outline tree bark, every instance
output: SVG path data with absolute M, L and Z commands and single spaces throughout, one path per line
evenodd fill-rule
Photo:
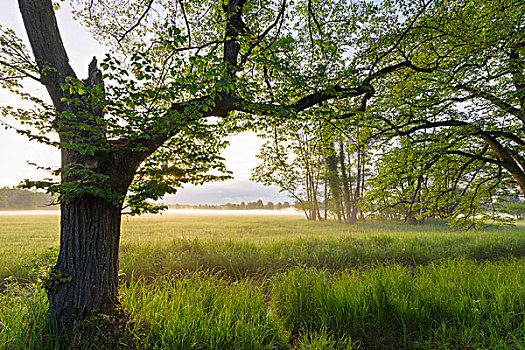
M 344 144 L 341 140 L 340 145 L 340 149 L 339 158 L 341 170 L 341 175 L 343 186 L 344 205 L 343 206 L 345 214 L 345 221 L 349 224 L 354 224 L 355 222 L 351 214 L 352 212 L 352 205 L 349 182 L 349 178 L 346 170 L 345 157 Z
M 316 182 L 313 177 L 311 171 L 309 175 L 310 177 L 311 189 L 312 193 L 312 197 L 313 215 L 313 220 L 318 220 L 321 218 L 318 205 L 317 194 L 317 186 Z
M 64 94 L 60 86 L 66 77 L 76 77 L 75 73 L 69 64 L 69 60 L 62 41 L 51 0 L 18 0 L 20 10 L 31 47 L 41 74 L 41 79 L 49 93 L 55 107 L 60 111 L 68 110 L 67 102 L 62 101 Z
M 101 198 L 90 196 L 86 196 L 79 198 L 74 198 L 65 203 L 61 204 L 61 226 L 60 253 L 53 273 L 57 276 L 63 276 L 71 280 L 63 282 L 59 281 L 50 284 L 47 289 L 50 316 L 57 322 L 59 332 L 71 329 L 77 322 L 85 319 L 95 311 L 106 312 L 112 312 L 117 304 L 118 279 L 119 265 L 118 261 L 121 215 L 121 205 L 112 204 Z
M 335 204 L 335 208 L 338 222 L 342 222 L 341 211 L 341 192 L 340 183 L 338 175 L 338 171 L 337 162 L 334 145 L 332 141 L 327 145 L 329 154 L 325 158 L 327 170 L 327 175 L 328 182 L 333 199 Z
M 358 149 L 357 157 L 358 155 L 357 162 L 357 170 L 356 185 L 352 206 L 352 210 L 350 222 L 352 223 L 356 223 L 357 222 L 357 218 L 358 212 L 357 202 L 361 196 L 361 188 L 363 172 L 362 171 L 362 150 L 360 146 Z

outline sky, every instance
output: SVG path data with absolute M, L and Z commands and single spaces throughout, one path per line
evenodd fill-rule
M 218 183 L 212 183 L 201 186 L 187 185 L 175 195 L 169 195 L 164 198 L 166 203 L 196 204 L 209 204 L 238 203 L 259 200 L 277 202 L 290 201 L 287 195 L 279 192 L 278 187 L 266 187 L 260 184 L 249 181 L 251 169 L 258 165 L 259 161 L 256 156 L 263 141 L 253 133 L 246 132 L 229 138 L 230 144 L 223 152 L 227 168 L 233 172 L 234 179 Z M 37 169 L 27 162 L 35 163 L 41 166 L 50 166 L 57 167 L 60 163 L 59 151 L 52 147 L 29 141 L 23 136 L 10 129 L 0 128 L 0 186 L 15 186 L 25 179 L 37 180 L 50 176 L 45 172 Z M 72 66 L 80 77 L 87 76 L 87 68 L 93 56 L 97 56 L 100 62 L 106 52 L 105 48 L 99 45 L 72 17 L 70 10 L 67 5 L 62 5 L 61 9 L 57 11 L 57 18 L 60 31 Z M 17 0 L 0 0 L 0 24 L 5 28 L 14 29 L 19 36 L 26 39 L 21 16 L 18 10 Z M 22 103 L 9 93 L 0 89 L 0 105 L 10 105 L 16 107 L 23 107 Z M 32 92 L 44 97 L 46 89 L 36 84 L 31 87 Z

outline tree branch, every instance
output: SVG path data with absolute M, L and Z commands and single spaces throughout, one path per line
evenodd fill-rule
M 513 115 L 518 118 L 521 122 L 525 124 L 525 112 L 517 108 L 497 97 L 493 95 L 488 92 L 479 90 L 475 88 L 468 86 L 464 84 L 457 84 L 456 88 L 469 92 L 475 96 L 486 100 L 492 103 L 496 106 L 503 110 L 504 112 L 509 113 Z
M 455 155 L 460 155 L 460 156 L 469 158 L 482 161 L 482 162 L 494 164 L 499 165 L 501 165 L 501 161 L 494 159 L 481 156 L 483 155 L 469 153 L 464 151 L 456 150 L 451 150 L 449 151 L 445 151 L 444 154 Z
M 146 16 L 150 10 L 154 1 L 155 0 L 150 0 L 146 7 L 145 11 L 144 11 L 135 24 L 130 27 L 125 33 L 124 32 L 118 40 L 118 44 L 119 43 L 131 32 L 140 25 L 141 22 Z
M 41 82 L 45 85 L 56 108 L 60 111 L 67 110 L 67 105 L 62 101 L 63 93 L 60 84 L 64 82 L 66 77 L 76 77 L 75 73 L 69 64 L 69 60 L 62 41 L 59 31 L 51 0 L 19 0 L 19 6 L 27 33 L 41 76 Z
M 27 72 L 22 70 L 18 67 L 14 65 L 9 63 L 2 60 L 0 60 L 0 65 L 3 65 L 8 67 L 14 70 L 22 75 L 21 77 L 25 77 L 30 78 L 38 82 L 43 83 L 41 79 Z
M 258 36 L 256 41 L 251 45 L 245 54 L 241 56 L 241 60 L 239 64 L 239 69 L 243 67 L 246 62 L 248 58 L 251 54 L 254 48 L 257 47 L 273 28 L 277 25 L 279 21 L 283 16 L 285 11 L 286 5 L 287 0 L 283 0 L 281 8 L 275 20 L 262 34 Z

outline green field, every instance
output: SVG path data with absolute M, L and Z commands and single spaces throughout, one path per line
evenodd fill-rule
M 333 223 L 309 222 L 298 216 L 275 216 L 188 214 L 168 214 L 163 216 L 124 217 L 121 241 L 122 297 L 126 310 L 135 321 L 119 334 L 102 332 L 94 338 L 90 348 L 196 349 L 525 349 L 525 229 L 519 225 L 515 228 L 491 228 L 480 231 L 454 231 L 439 222 L 424 226 L 365 224 L 350 226 Z M 0 297 L 0 349 L 53 348 L 53 340 L 44 337 L 46 301 L 44 293 L 35 281 L 40 268 L 52 262 L 58 241 L 58 216 L 0 216 L 0 272 L 3 280 Z

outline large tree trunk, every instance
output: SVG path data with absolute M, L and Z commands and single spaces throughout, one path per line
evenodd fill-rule
M 118 277 L 119 267 L 118 259 L 121 216 L 121 206 L 109 203 L 101 198 L 90 196 L 85 196 L 80 198 L 74 198 L 61 205 L 61 228 L 60 251 L 54 273 L 56 278 L 48 284 L 49 312 L 51 317 L 57 322 L 59 331 L 69 330 L 77 322 L 83 320 L 95 311 L 112 312 L 117 304 Z

